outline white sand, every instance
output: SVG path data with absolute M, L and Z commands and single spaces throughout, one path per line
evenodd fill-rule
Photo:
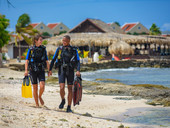
M 129 109 L 143 107 L 153 107 L 144 103 L 147 101 L 143 99 L 139 100 L 122 100 L 114 99 L 116 96 L 91 95 L 84 94 L 80 105 L 72 106 L 73 113 L 66 113 L 65 110 L 67 105 L 66 104 L 64 110 L 59 110 L 58 107 L 61 101 L 59 93 L 59 87 L 57 82 L 56 85 L 46 85 L 45 91 L 43 95 L 44 102 L 46 107 L 35 108 L 34 99 L 32 98 L 27 99 L 21 97 L 21 85 L 24 72 L 19 72 L 7 69 L 8 68 L 0 68 L 0 128 L 4 128 L 8 127 L 13 128 L 59 128 L 59 127 L 64 128 L 86 127 L 87 128 L 116 128 L 122 124 L 121 122 L 110 121 L 106 119 L 102 119 L 102 118 L 120 114 L 127 111 Z M 133 127 L 139 127 L 143 125 L 138 124 L 133 124 L 123 123 L 124 126 L 132 128 Z M 91 114 L 93 117 L 82 116 L 86 113 Z M 14 80 L 9 80 L 9 78 L 14 78 Z M 66 97 L 67 95 L 67 88 L 66 90 Z

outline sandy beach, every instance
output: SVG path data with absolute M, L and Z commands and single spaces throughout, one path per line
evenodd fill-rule
M 127 109 L 148 108 L 153 108 L 158 106 L 153 106 L 146 104 L 146 99 L 123 100 L 120 98 L 130 98 L 133 96 L 109 96 L 103 95 L 87 94 L 88 90 L 83 89 L 83 97 L 80 105 L 72 106 L 73 113 L 66 113 L 66 104 L 64 110 L 59 110 L 58 107 L 61 101 L 59 93 L 59 85 L 57 81 L 56 84 L 46 84 L 45 91 L 43 95 L 44 103 L 45 101 L 45 106 L 41 106 L 40 108 L 35 108 L 35 104 L 33 98 L 26 99 L 21 97 L 21 85 L 24 72 L 15 71 L 7 68 L 0 68 L 0 128 L 61 128 L 117 128 L 122 124 L 127 128 L 139 128 L 146 127 L 151 128 L 149 127 L 158 128 L 162 126 L 146 126 L 142 124 L 138 124 L 126 123 L 120 121 L 122 120 L 110 120 L 106 117 L 113 116 L 117 116 L 129 110 Z M 66 90 L 66 97 L 67 95 L 67 88 Z

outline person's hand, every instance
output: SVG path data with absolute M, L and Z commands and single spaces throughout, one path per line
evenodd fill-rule
M 48 74 L 48 76 L 51 76 L 52 75 L 52 71 L 49 71 Z
M 28 71 L 25 71 L 24 76 L 28 76 Z
M 78 70 L 76 73 L 76 76 L 80 76 L 80 72 Z

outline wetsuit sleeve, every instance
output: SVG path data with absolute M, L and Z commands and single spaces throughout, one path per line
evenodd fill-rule
M 28 49 L 27 56 L 26 55 L 26 60 L 29 60 L 30 55 L 30 51 L 32 50 Z
M 80 60 L 79 55 L 77 50 L 76 49 L 77 56 L 76 54 L 77 58 L 77 71 L 80 71 Z
M 54 63 L 56 60 L 58 56 L 59 50 L 59 48 L 57 48 L 57 49 L 50 64 L 50 72 L 52 70 Z
M 46 60 L 48 60 L 47 51 L 45 49 Z

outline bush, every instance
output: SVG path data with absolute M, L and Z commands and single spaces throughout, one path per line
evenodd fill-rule
M 5 53 L 2 53 L 2 60 L 6 60 Z
M 25 59 L 28 51 L 28 50 L 27 48 L 23 54 L 22 53 L 21 59 Z
M 21 56 L 21 59 L 24 60 L 26 59 L 26 56 Z
M 42 44 L 45 45 L 49 44 L 48 43 L 48 41 L 47 40 L 43 40 Z
M 103 59 L 104 57 L 101 55 L 99 55 L 99 60 Z

